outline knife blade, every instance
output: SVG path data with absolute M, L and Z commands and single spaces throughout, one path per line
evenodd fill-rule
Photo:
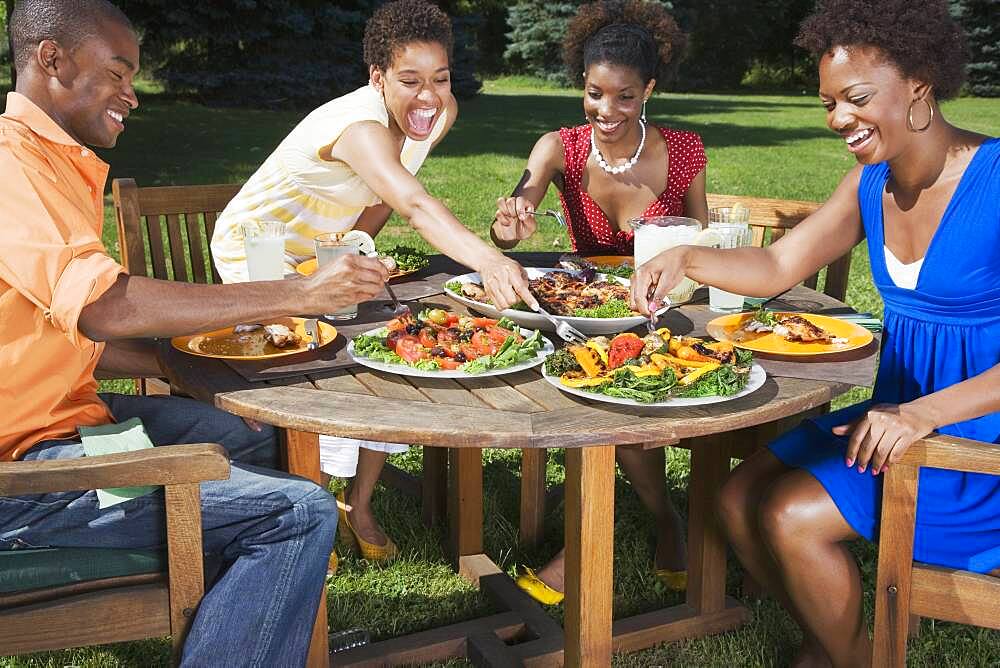
M 318 322 L 316 318 L 309 318 L 304 321 L 304 329 L 306 333 L 310 338 L 307 348 L 309 350 L 318 349 L 320 342 L 318 326 Z

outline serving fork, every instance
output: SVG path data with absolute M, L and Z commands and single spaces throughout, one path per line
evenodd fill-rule
M 535 312 L 549 320 L 555 327 L 556 334 L 562 339 L 567 342 L 579 345 L 585 345 L 588 339 L 584 334 L 566 322 L 558 319 L 544 309 L 540 305 L 536 305 L 533 309 Z
M 411 310 L 409 306 L 402 304 L 396 296 L 387 282 L 384 287 L 387 292 L 393 301 L 394 305 L 393 318 L 399 318 L 405 315 L 411 314 Z
M 656 334 L 658 318 L 659 317 L 657 313 L 658 309 L 655 302 L 650 301 L 648 304 L 648 309 L 650 313 L 648 320 L 646 321 L 647 329 L 650 334 Z M 664 296 L 664 302 L 661 307 L 666 307 L 667 311 L 673 305 L 668 297 Z

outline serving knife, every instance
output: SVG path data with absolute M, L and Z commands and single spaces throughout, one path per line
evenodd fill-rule
M 318 348 L 320 343 L 318 323 L 317 318 L 309 318 L 304 321 L 304 329 L 306 333 L 310 338 L 307 348 L 309 350 L 314 350 Z

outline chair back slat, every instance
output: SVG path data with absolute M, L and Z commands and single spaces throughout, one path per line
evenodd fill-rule
M 750 210 L 750 223 L 753 245 L 760 247 L 776 241 L 782 237 L 788 229 L 792 228 L 819 208 L 821 204 L 814 202 L 738 196 L 707 193 L 707 199 L 709 208 L 732 206 L 738 202 Z M 851 258 L 849 252 L 803 282 L 806 287 L 816 289 L 819 283 L 820 275 L 825 272 L 824 293 L 840 301 L 845 300 Z
M 203 243 L 207 242 L 202 236 L 202 228 L 199 214 L 185 214 L 185 221 L 188 238 L 188 246 L 190 254 L 191 266 L 191 270 L 193 281 L 197 283 L 208 283 L 206 272 L 205 259 L 206 254 L 203 249 Z
M 165 217 L 169 243 L 169 250 L 173 273 L 173 279 L 179 281 L 190 282 L 187 270 L 187 260 L 188 248 L 182 236 L 180 218 L 178 214 L 167 214 Z
M 218 215 L 241 188 L 239 184 L 226 184 L 195 186 L 175 186 L 139 188 L 132 179 L 115 179 L 112 184 L 123 264 L 131 274 L 146 276 L 151 275 L 158 279 L 205 283 L 222 283 L 214 265 L 210 245 Z
M 147 231 L 150 255 L 149 259 L 152 266 L 153 277 L 162 280 L 169 280 L 170 277 L 168 272 L 162 227 L 160 216 L 144 216 L 145 226 Z

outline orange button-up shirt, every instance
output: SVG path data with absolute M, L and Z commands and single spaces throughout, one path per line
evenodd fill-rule
M 0 120 L 0 344 L 0 460 L 18 459 L 32 446 L 46 439 L 75 437 L 78 427 L 114 422 L 105 404 L 98 397 L 94 371 L 104 346 L 86 338 L 78 329 L 78 317 L 84 307 L 98 299 L 125 270 L 107 254 L 101 240 L 104 188 L 109 166 L 69 136 L 55 121 L 23 95 L 11 92 Z

